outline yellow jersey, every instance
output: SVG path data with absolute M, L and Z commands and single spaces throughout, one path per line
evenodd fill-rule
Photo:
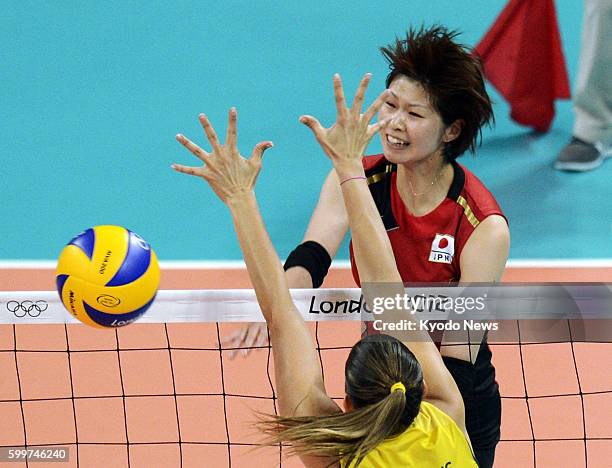
M 358 468 L 478 468 L 470 447 L 465 435 L 448 415 L 430 403 L 423 401 L 417 416 L 411 425 L 400 435 L 385 440 L 367 454 Z M 341 468 L 355 468 L 355 460 L 348 466 L 345 461 L 341 461 Z

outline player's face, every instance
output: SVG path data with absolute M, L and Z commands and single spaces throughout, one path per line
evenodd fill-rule
M 389 86 L 390 93 L 379 113 L 379 120 L 390 118 L 388 124 L 379 130 L 385 157 L 390 161 L 396 163 L 417 163 L 424 160 L 437 153 L 442 151 L 446 135 L 446 129 L 439 114 L 430 104 L 428 95 L 421 85 L 400 74 Z

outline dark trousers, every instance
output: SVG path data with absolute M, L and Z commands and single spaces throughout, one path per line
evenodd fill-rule
M 475 454 L 477 462 L 478 462 L 479 468 L 492 468 L 495 456 L 495 448 L 487 449 L 475 450 Z
M 495 454 L 495 449 L 500 437 L 501 413 L 501 399 L 497 384 L 494 379 L 494 369 L 490 363 L 490 359 L 485 356 L 486 361 L 473 365 L 469 362 L 447 357 L 442 358 L 458 386 L 464 400 L 466 428 L 471 441 L 475 456 L 480 468 L 492 468 Z M 486 344 L 480 350 L 486 354 L 490 352 Z

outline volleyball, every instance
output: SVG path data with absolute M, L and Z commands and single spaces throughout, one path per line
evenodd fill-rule
M 85 230 L 71 240 L 64 248 L 59 256 L 56 273 L 56 284 L 59 295 L 64 306 L 72 315 L 85 324 L 100 328 L 124 326 L 138 319 L 153 303 L 160 280 L 160 273 L 156 255 L 148 243 L 140 236 L 124 227 L 109 225 L 102 225 Z

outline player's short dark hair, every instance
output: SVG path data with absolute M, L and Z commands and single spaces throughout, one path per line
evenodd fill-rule
M 395 42 L 379 49 L 389 64 L 390 71 L 386 80 L 387 89 L 394 79 L 402 75 L 420 84 L 426 91 L 433 107 L 440 115 L 445 125 L 449 125 L 458 119 L 463 121 L 460 134 L 456 139 L 446 144 L 445 155 L 449 160 L 453 160 L 468 150 L 474 152 L 483 125 L 492 123 L 494 119 L 491 101 L 486 91 L 480 60 L 468 47 L 453 41 L 459 32 L 449 30 L 443 26 L 436 25 L 430 28 L 409 29 L 405 39 L 396 38 Z

